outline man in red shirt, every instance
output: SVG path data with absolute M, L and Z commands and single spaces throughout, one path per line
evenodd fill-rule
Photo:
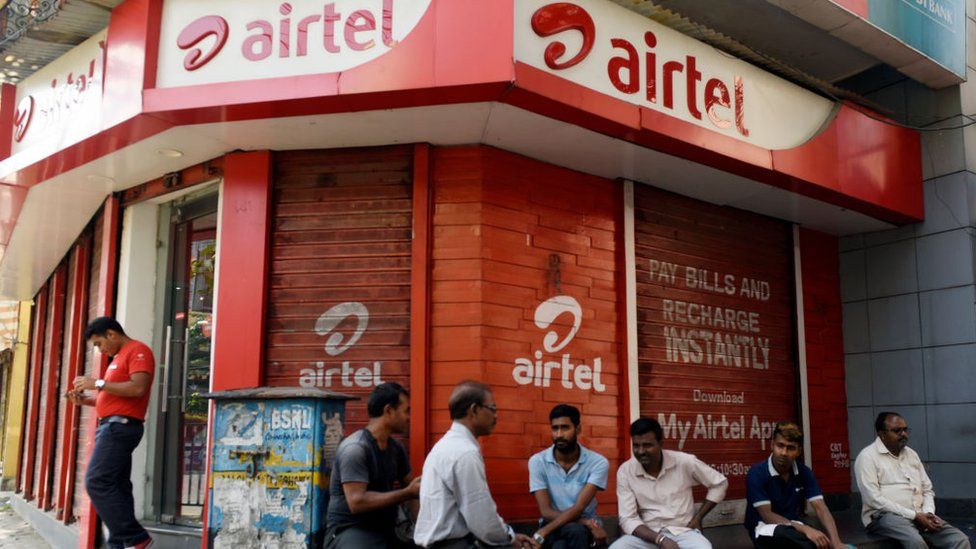
M 135 517 L 131 478 L 132 454 L 143 436 L 143 424 L 148 404 L 155 367 L 153 354 L 148 346 L 127 336 L 118 322 L 110 317 L 98 317 L 86 327 L 85 338 L 104 355 L 113 358 L 102 379 L 80 376 L 73 381 L 73 388 L 66 396 L 73 404 L 94 406 L 98 419 L 93 450 L 89 462 L 86 477 L 86 490 L 99 516 L 109 530 L 108 546 L 113 549 L 137 548 L 146 549 L 152 545 L 152 539 Z M 90 390 L 96 391 L 94 397 L 84 392 Z

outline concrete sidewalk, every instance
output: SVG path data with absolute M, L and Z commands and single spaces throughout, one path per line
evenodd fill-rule
M 0 549 L 48 549 L 52 547 L 36 533 L 32 526 L 20 517 L 12 508 L 10 504 L 10 493 L 0 491 Z

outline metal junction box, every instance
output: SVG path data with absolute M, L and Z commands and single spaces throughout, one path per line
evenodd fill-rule
M 216 401 L 212 437 L 212 452 L 207 530 L 208 547 L 220 549 L 321 547 L 325 531 L 325 518 L 332 461 L 343 435 L 346 401 L 354 397 L 314 388 L 267 387 L 214 393 L 206 395 Z

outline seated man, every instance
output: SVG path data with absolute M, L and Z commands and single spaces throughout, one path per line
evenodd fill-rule
M 366 547 L 411 547 L 413 544 L 404 544 L 394 535 L 398 508 L 401 503 L 409 502 L 415 515 L 420 488 L 420 477 L 412 478 L 405 448 L 390 435 L 406 433 L 409 423 L 409 393 L 397 383 L 387 382 L 377 386 L 368 397 L 367 410 L 370 420 L 366 427 L 351 434 L 342 441 L 337 449 L 331 478 L 325 544 L 326 549 L 358 549 Z
M 586 549 L 595 541 L 605 543 L 606 535 L 596 515 L 596 493 L 605 489 L 608 472 L 608 461 L 603 456 L 584 447 L 577 441 L 580 425 L 580 412 L 576 407 L 559 403 L 549 414 L 553 445 L 531 457 L 529 461 L 530 492 L 534 494 L 542 516 L 542 525 L 533 538 L 545 548 L 564 549 Z
M 895 539 L 907 548 L 937 548 L 970 549 L 969 537 L 936 515 L 932 484 L 917 453 L 907 446 L 910 430 L 904 418 L 894 412 L 880 412 L 875 421 L 877 439 L 859 453 L 855 463 L 855 474 L 862 500 L 862 521 L 870 533 Z
M 630 432 L 634 457 L 620 466 L 617 473 L 618 511 L 621 531 L 625 535 L 612 544 L 610 549 L 711 549 L 711 544 L 700 532 L 703 518 L 724 498 L 728 485 L 726 477 L 691 454 L 662 449 L 663 431 L 658 421 L 650 418 L 640 418 L 631 425 Z M 708 490 L 701 508 L 695 514 L 692 487 L 703 484 Z
M 833 518 L 824 502 L 822 492 L 812 471 L 797 459 L 802 451 L 803 433 L 795 423 L 789 422 L 776 423 L 771 442 L 771 454 L 769 458 L 752 466 L 747 475 L 747 507 L 744 524 L 755 546 L 761 549 L 828 549 L 844 549 L 848 546 L 841 542 Z M 810 502 L 828 535 L 799 521 L 804 501 Z

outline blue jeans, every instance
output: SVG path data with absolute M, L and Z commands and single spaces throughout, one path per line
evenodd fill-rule
M 108 546 L 113 549 L 121 549 L 144 541 L 150 536 L 135 517 L 131 478 L 132 454 L 144 434 L 142 423 L 131 422 L 126 424 L 118 423 L 103 423 L 96 428 L 94 448 L 89 461 L 85 482 L 87 493 L 99 516 L 110 532 Z

